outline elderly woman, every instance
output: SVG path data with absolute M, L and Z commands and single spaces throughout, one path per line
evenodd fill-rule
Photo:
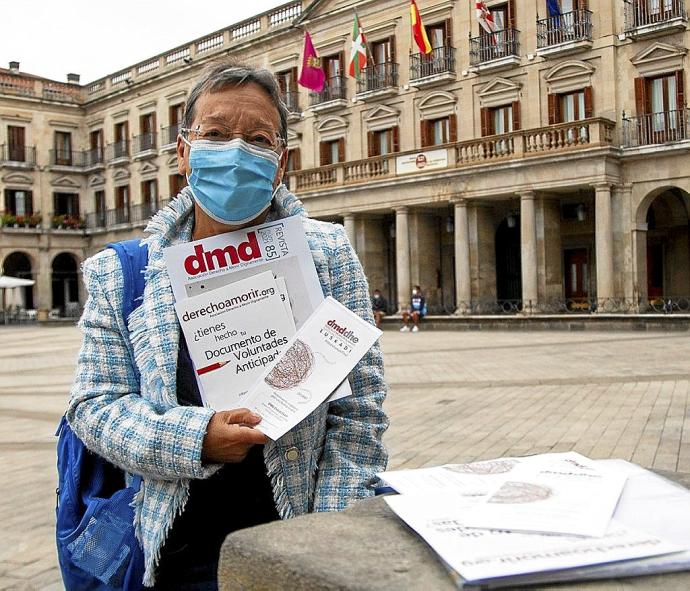
M 163 262 L 163 249 L 173 244 L 199 239 L 293 215 L 301 215 L 324 295 L 331 295 L 366 320 L 372 322 L 367 283 L 359 262 L 341 226 L 309 219 L 300 201 L 281 184 L 286 162 L 287 113 L 272 73 L 264 70 L 218 63 L 207 69 L 190 92 L 177 145 L 178 170 L 190 183 L 147 227 L 149 260 L 142 304 L 127 318 L 122 318 L 122 270 L 116 253 L 108 248 L 84 263 L 83 274 L 89 296 L 80 324 L 84 337 L 67 416 L 70 425 L 87 447 L 130 473 L 143 475 L 142 489 L 135 502 L 135 526 L 145 554 L 145 585 L 163 589 L 215 589 L 219 549 L 228 532 L 280 518 L 284 519 L 310 512 L 342 510 L 354 500 L 371 495 L 376 472 L 384 469 L 388 458 L 380 438 L 389 424 L 381 408 L 385 393 L 380 350 L 375 345 L 350 375 L 353 395 L 324 405 L 275 443 L 254 428 L 262 419 L 245 409 L 216 412 L 202 403 L 186 343 L 176 318 L 170 280 Z

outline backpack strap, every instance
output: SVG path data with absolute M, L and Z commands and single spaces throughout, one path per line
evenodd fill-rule
M 130 315 L 141 303 L 145 285 L 144 271 L 148 261 L 148 246 L 140 238 L 108 244 L 108 248 L 115 250 L 118 255 L 121 264 L 123 275 L 123 292 L 122 309 L 123 317 L 126 323 Z

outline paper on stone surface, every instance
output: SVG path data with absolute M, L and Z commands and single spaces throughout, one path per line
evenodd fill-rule
M 463 523 L 469 527 L 498 528 L 514 531 L 552 533 L 597 537 L 605 536 L 627 478 L 624 474 L 598 466 L 591 460 L 574 452 L 569 452 L 557 457 L 552 456 L 534 457 L 530 461 L 518 465 L 498 489 L 483 497 Z
M 267 271 L 248 278 L 178 302 L 175 306 L 197 376 L 203 387 L 202 396 L 205 404 L 216 410 L 227 410 L 245 406 L 245 400 L 248 389 L 271 363 L 277 358 L 295 332 L 294 322 L 281 298 L 281 293 L 271 271 Z
M 682 547 L 663 540 L 655 535 L 636 530 L 617 521 L 612 521 L 604 538 L 587 538 L 571 536 L 513 532 L 503 530 L 475 529 L 466 527 L 465 520 L 476 509 L 466 497 L 460 504 L 455 496 L 439 495 L 433 498 L 410 495 L 391 495 L 384 498 L 391 509 L 422 537 L 445 562 L 468 582 L 484 581 L 536 572 L 551 571 L 671 553 L 681 551 Z
M 180 244 L 164 249 L 164 258 L 176 301 L 180 302 L 190 297 L 204 293 L 271 269 L 275 277 L 283 277 L 290 300 L 295 325 L 299 329 L 323 300 L 324 296 L 300 216 L 292 216 L 283 219 L 240 230 Z M 351 394 L 349 383 L 345 380 L 331 398 L 333 400 Z
M 263 419 L 256 428 L 274 440 L 278 439 L 317 408 L 345 378 L 381 335 L 381 331 L 362 319 L 331 297 L 327 297 L 286 346 L 283 352 L 251 388 L 247 397 L 246 406 L 260 415 Z

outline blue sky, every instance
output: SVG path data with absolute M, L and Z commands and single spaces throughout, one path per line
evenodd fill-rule
M 10 60 L 20 61 L 21 71 L 66 82 L 67 72 L 79 73 L 83 84 L 176 46 L 285 3 L 285 1 L 257 0 L 246 2 L 235 0 L 218 1 L 202 0 L 118 0 L 106 2 L 98 0 L 0 0 L 0 11 L 3 23 L 0 39 L 0 66 L 7 68 Z

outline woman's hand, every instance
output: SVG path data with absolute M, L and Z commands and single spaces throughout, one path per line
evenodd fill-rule
M 238 463 L 244 459 L 253 445 L 267 443 L 268 439 L 264 434 L 253 428 L 261 422 L 261 417 L 245 408 L 241 408 L 228 411 L 218 411 L 213 415 L 208 424 L 202 447 L 202 461 L 209 463 Z

